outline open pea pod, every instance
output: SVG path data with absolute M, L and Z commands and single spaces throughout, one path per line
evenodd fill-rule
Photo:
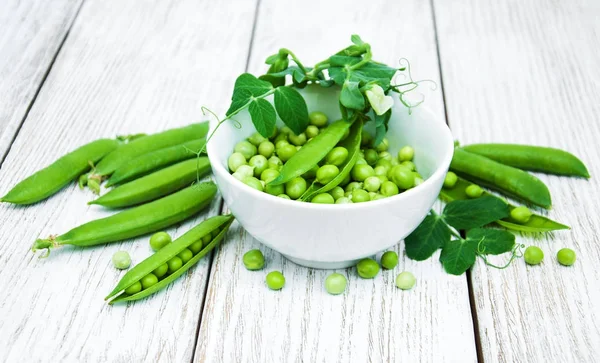
M 285 163 L 280 172 L 279 176 L 272 180 L 268 185 L 281 185 L 294 178 L 300 176 L 311 169 L 316 165 L 334 148 L 344 135 L 349 126 L 352 124 L 344 120 L 339 120 L 331 124 L 314 138 L 310 143 L 306 143 L 296 154 Z
M 570 229 L 570 227 L 537 214 L 533 214 L 527 223 L 518 223 L 510 218 L 510 217 L 496 221 L 495 223 L 508 229 L 524 232 L 534 232 L 532 233 L 547 232 L 557 230 Z M 469 199 L 464 190 L 473 183 L 459 177 L 455 186 L 451 189 L 443 188 L 440 193 L 439 198 L 446 202 L 450 202 L 456 200 L 464 200 Z M 500 199 L 504 201 L 505 200 L 490 193 L 484 191 L 483 196 L 489 196 Z M 511 210 L 517 207 L 508 203 L 510 211 Z
M 176 279 L 195 264 L 210 251 L 220 243 L 234 219 L 233 215 L 218 215 L 210 218 L 201 223 L 180 237 L 140 263 L 126 273 L 117 285 L 105 299 L 110 300 L 110 304 L 121 301 L 130 301 L 142 299 L 160 290 Z M 140 281 L 144 277 L 168 261 L 176 256 L 191 245 L 201 240 L 207 235 L 211 235 L 216 231 L 218 231 L 206 245 L 199 251 L 186 263 L 182 267 L 171 273 L 164 276 L 155 284 L 134 294 L 129 295 L 125 293 L 125 289 Z
M 339 167 L 340 171 L 338 175 L 328 183 L 324 185 L 319 183 L 315 180 L 312 184 L 302 196 L 300 199 L 304 201 L 310 201 L 315 195 L 326 192 L 338 186 L 351 171 L 359 157 L 360 153 L 361 138 L 362 134 L 363 122 L 359 120 L 352 124 L 348 137 L 340 143 L 340 146 L 345 147 L 348 151 L 348 159 Z

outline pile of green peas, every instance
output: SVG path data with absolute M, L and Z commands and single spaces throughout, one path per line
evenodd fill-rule
M 275 130 L 274 135 L 268 139 L 256 133 L 235 145 L 233 152 L 228 159 L 228 167 L 233 176 L 252 188 L 281 198 L 323 204 L 337 204 L 358 203 L 381 199 L 399 194 L 420 184 L 425 180 L 417 171 L 413 161 L 414 149 L 410 146 L 403 146 L 395 156 L 388 151 L 389 142 L 385 137 L 377 147 L 373 146 L 374 137 L 369 133 L 363 130 L 360 153 L 355 164 L 344 177 L 339 184 L 327 192 L 314 195 L 310 200 L 304 200 L 304 195 L 313 183 L 324 185 L 328 184 L 343 172 L 340 168 L 350 157 L 348 149 L 339 145 L 333 148 L 319 164 L 301 176 L 294 178 L 283 185 L 269 185 L 268 183 L 279 176 L 280 171 L 284 164 L 294 156 L 304 145 L 308 143 L 328 126 L 328 118 L 324 113 L 317 111 L 309 113 L 310 124 L 303 133 L 297 135 L 287 126 Z

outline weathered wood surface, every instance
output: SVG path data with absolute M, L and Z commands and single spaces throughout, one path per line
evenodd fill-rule
M 463 144 L 478 142 L 503 142 L 532 144 L 557 147 L 573 152 L 586 162 L 592 175 L 591 180 L 539 175 L 552 191 L 553 209 L 548 213 L 551 217 L 570 225 L 573 229 L 542 236 L 522 236 L 518 241 L 527 245 L 538 245 L 546 252 L 543 265 L 532 267 L 519 260 L 506 270 L 499 271 L 478 263 L 471 275 L 480 344 L 484 361 L 521 362 L 586 362 L 597 361 L 600 354 L 600 247 L 598 235 L 600 229 L 599 208 L 600 134 L 600 71 L 597 65 L 600 61 L 600 30 L 598 1 L 569 2 L 521 1 L 463 1 L 461 5 L 443 1 L 434 1 L 448 119 L 454 134 Z M 560 266 L 556 260 L 556 252 L 565 246 L 577 251 L 578 261 L 571 267 Z
M 150 132 L 186 124 L 204 118 L 199 107 L 203 104 L 226 108 L 227 95 L 236 75 L 245 69 L 256 2 L 248 1 L 225 2 L 169 1 L 113 1 L 86 1 L 40 93 L 2 166 L 0 185 L 3 193 L 19 180 L 70 150 L 92 139 L 142 131 Z M 135 264 L 151 253 L 146 237 L 96 248 L 80 249 L 65 247 L 56 251 L 46 260 L 39 259 L 28 249 L 35 238 L 64 232 L 84 222 L 110 214 L 101 208 L 86 205 L 93 195 L 70 186 L 45 202 L 25 208 L 0 205 L 0 238 L 4 247 L 0 253 L 0 311 L 0 361 L 21 362 L 53 361 L 84 362 L 190 361 L 193 355 L 210 260 L 206 258 L 175 284 L 153 297 L 140 302 L 109 307 L 102 300 L 123 274 L 112 267 L 111 255 L 118 250 L 129 250 Z M 193 220 L 167 230 L 176 238 L 207 216 L 218 213 L 222 203 L 218 197 L 209 210 Z M 221 26 L 228 21 L 236 27 Z
M 27 0 L 3 0 L 0 5 L 0 161 L 3 159 L 32 103 L 52 63 L 64 40 L 81 4 L 81 0 L 59 0 L 49 1 Z
M 236 223 L 228 240 L 219 251 L 213 263 L 195 359 L 199 362 L 313 362 L 448 361 L 463 362 L 476 361 L 476 355 L 466 278 L 447 275 L 436 258 L 420 264 L 402 257 L 399 266 L 392 271 L 383 271 L 374 281 L 358 278 L 355 269 L 339 270 L 349 278 L 347 291 L 342 296 L 330 296 L 323 288 L 324 279 L 331 271 L 308 269 L 287 261 L 278 253 L 260 245 Z M 378 61 L 394 64 L 403 56 L 412 61 L 414 77 L 438 79 L 438 67 L 431 10 L 427 2 L 411 1 L 388 1 L 365 6 L 360 0 L 342 3 L 311 1 L 293 4 L 275 1 L 261 1 L 250 60 L 249 71 L 257 74 L 265 70 L 264 59 L 283 46 L 290 48 L 307 65 L 328 57 L 336 47 L 341 48 L 347 44 L 351 34 L 356 33 L 372 44 Z M 255 247 L 264 251 L 267 262 L 264 271 L 248 272 L 242 264 L 243 253 Z M 414 291 L 404 292 L 394 286 L 395 276 L 404 269 L 412 271 L 419 280 Z M 286 277 L 286 285 L 282 291 L 274 292 L 265 287 L 264 276 L 271 270 L 281 270 Z M 428 93 L 428 104 L 440 114 L 440 122 L 444 122 L 441 92 Z M 394 249 L 403 256 L 403 244 Z M 293 22 L 288 14 L 303 20 Z M 328 16 L 335 16 L 336 22 L 327 21 Z

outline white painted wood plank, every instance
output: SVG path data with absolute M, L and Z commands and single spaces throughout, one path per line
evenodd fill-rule
M 245 68 L 256 3 L 247 1 L 231 3 L 186 1 L 111 1 L 86 1 L 50 74 L 2 167 L 0 185 L 2 193 L 20 179 L 81 144 L 97 138 L 142 131 L 151 132 L 204 119 L 199 106 L 205 104 L 226 109 L 228 97 L 224 97 L 237 75 Z M 137 263 L 151 253 L 146 238 L 87 249 L 63 248 L 45 260 L 39 260 L 28 250 L 34 239 L 53 233 L 62 233 L 79 224 L 109 214 L 100 208 L 85 205 L 93 196 L 70 186 L 45 202 L 26 208 L 0 206 L 0 239 L 3 245 L 0 255 L 0 311 L 0 361 L 17 362 L 27 355 L 27 361 L 121 361 L 188 361 L 192 358 L 206 284 L 209 259 L 205 260 L 166 290 L 141 302 L 110 307 L 102 300 L 123 274 L 112 267 L 110 259 L 114 251 L 127 249 Z M 219 211 L 221 201 L 217 198 L 208 212 L 189 222 L 168 230 L 174 237 L 181 235 L 200 220 Z M 223 27 L 224 22 L 235 23 L 236 27 Z
M 0 161 L 4 157 L 41 83 L 71 25 L 82 0 L 58 0 L 54 1 L 20 0 L 5 0 L 0 3 L 0 144 Z
M 374 280 L 358 279 L 355 269 L 339 270 L 349 277 L 348 289 L 343 296 L 330 296 L 323 289 L 324 278 L 332 271 L 308 269 L 289 262 L 279 254 L 260 245 L 236 223 L 228 241 L 219 251 L 213 263 L 195 359 L 199 362 L 309 362 L 447 361 L 466 362 L 476 360 L 475 345 L 466 281 L 466 277 L 453 277 L 443 273 L 437 258 L 421 264 L 403 258 L 395 271 L 384 271 Z M 261 1 L 249 70 L 258 73 L 265 70 L 264 59 L 282 46 L 292 49 L 307 65 L 325 58 L 348 43 L 351 34 L 356 33 L 372 43 L 377 60 L 393 63 L 403 56 L 411 59 L 415 77 L 439 79 L 431 11 L 427 2 L 409 1 L 384 1 L 365 6 L 362 2 L 325 2 L 311 1 L 295 4 L 273 1 Z M 266 253 L 267 265 L 263 271 L 247 272 L 242 263 L 242 254 L 253 248 L 259 248 Z M 412 292 L 402 292 L 394 286 L 395 276 L 404 269 L 411 271 L 417 276 L 418 285 Z M 265 274 L 273 270 L 282 270 L 287 279 L 285 288 L 278 292 L 269 291 L 264 282 Z M 443 123 L 443 110 L 440 92 L 429 95 L 427 103 L 439 113 Z M 403 244 L 395 248 L 402 256 Z M 294 14 L 295 21 L 290 20 L 289 14 Z
M 459 5 L 437 0 L 435 6 L 449 122 L 456 137 L 464 143 L 483 142 L 509 142 L 553 146 L 571 151 L 587 163 L 592 175 L 590 180 L 538 175 L 549 186 L 553 199 L 553 210 L 549 212 L 550 217 L 570 225 L 573 229 L 542 236 L 521 236 L 519 243 L 539 245 L 546 253 L 542 266 L 528 267 L 521 259 L 504 271 L 490 269 L 479 262 L 472 272 L 472 278 L 483 358 L 487 361 L 518 362 L 567 361 L 586 362 L 597 361 L 600 351 L 600 251 L 598 233 L 600 226 L 599 190 L 600 150 L 597 145 L 600 134 L 598 123 L 600 116 L 600 71 L 597 65 L 600 60 L 600 7 L 598 1 L 581 1 L 570 2 L 520 1 L 499 2 L 464 1 Z M 573 248 L 578 253 L 578 261 L 570 268 L 560 266 L 556 261 L 556 252 L 563 247 Z

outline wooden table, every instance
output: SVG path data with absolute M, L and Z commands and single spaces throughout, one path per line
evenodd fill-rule
M 347 44 L 353 32 L 372 44 L 377 59 L 394 65 L 401 56 L 411 60 L 415 79 L 431 78 L 441 87 L 427 95 L 426 104 L 444 117 L 460 142 L 511 142 L 555 146 L 574 152 L 587 163 L 594 178 L 587 180 L 540 175 L 553 192 L 554 207 L 548 215 L 572 226 L 572 230 L 536 236 L 518 236 L 519 243 L 541 245 L 547 256 L 542 266 L 528 267 L 521 259 L 505 270 L 490 269 L 479 260 L 470 273 L 457 277 L 444 273 L 436 257 L 420 263 L 402 257 L 398 270 L 370 281 L 358 278 L 352 268 L 346 271 L 350 283 L 344 296 L 329 296 L 321 286 L 328 272 L 299 267 L 264 247 L 269 269 L 281 269 L 288 280 L 285 289 L 275 293 L 264 287 L 263 274 L 248 272 L 240 262 L 243 252 L 261 245 L 235 224 L 222 246 L 168 289 L 137 303 L 108 306 L 102 300 L 122 275 L 108 262 L 115 251 L 126 248 L 137 262 L 150 254 L 146 238 L 87 249 L 65 248 L 42 261 L 28 250 L 35 237 L 62 232 L 82 223 L 110 213 L 86 204 L 93 196 L 72 185 L 46 201 L 27 208 L 0 205 L 0 360 L 11 362 L 135 362 L 139 361 L 208 362 L 547 362 L 591 362 L 600 360 L 600 184 L 597 177 L 600 169 L 600 7 L 597 0 L 552 1 L 433 0 L 317 1 L 235 0 L 231 1 L 165 0 L 4 0 L 0 5 L 0 191 L 81 144 L 103 136 L 160 130 L 204 119 L 200 107 L 205 105 L 224 114 L 235 77 L 246 70 L 257 74 L 265 70 L 264 59 L 284 45 L 311 64 Z M 393 278 L 403 269 L 414 272 L 419 283 L 408 293 L 394 287 Z M 204 218 L 219 213 L 225 206 L 217 199 L 208 212 L 169 231 L 176 237 Z M 562 246 L 578 252 L 578 262 L 568 269 L 557 264 L 553 257 Z M 403 255 L 403 243 L 394 248 Z

